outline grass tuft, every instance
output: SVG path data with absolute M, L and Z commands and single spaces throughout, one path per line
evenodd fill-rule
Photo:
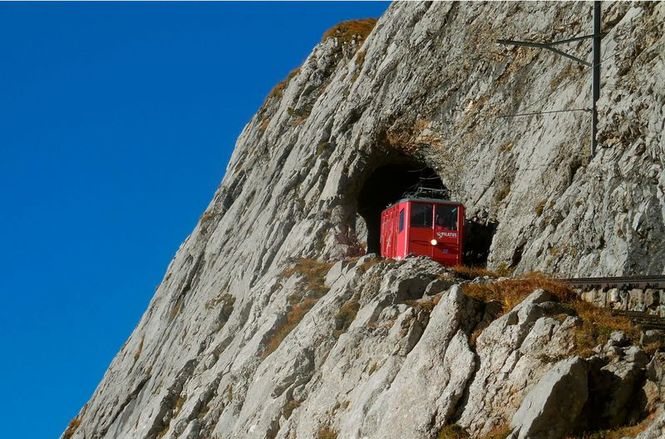
M 457 277 L 468 280 L 472 280 L 478 277 L 484 277 L 495 278 L 511 276 L 513 272 L 513 268 L 509 267 L 505 263 L 501 263 L 495 270 L 491 270 L 484 267 L 473 266 L 457 265 L 450 268 Z
M 338 336 L 347 331 L 347 330 L 355 318 L 360 307 L 359 301 L 355 298 L 351 298 L 342 305 L 338 311 L 335 317 L 335 335 Z
M 349 43 L 355 39 L 361 43 L 366 39 L 376 24 L 377 20 L 372 18 L 365 19 L 351 20 L 341 22 L 329 29 L 323 34 L 322 43 L 331 38 L 336 38 L 343 43 Z
M 588 433 L 583 433 L 580 437 L 583 439 L 620 439 L 626 437 L 634 437 L 646 430 L 653 421 L 656 415 L 652 414 L 637 424 L 633 425 L 620 427 L 610 430 L 605 430 Z
M 418 311 L 422 311 L 428 314 L 430 314 L 436 305 L 439 301 L 441 296 L 437 295 L 432 297 L 414 300 L 406 300 L 405 303 L 409 306 L 416 309 Z
M 319 299 L 311 298 L 305 298 L 300 302 L 293 305 L 287 314 L 286 319 L 282 325 L 278 327 L 266 343 L 266 346 L 262 356 L 266 357 L 276 350 L 289 333 L 294 329 L 307 313 L 316 303 Z
M 296 261 L 293 266 L 285 269 L 280 276 L 283 278 L 287 278 L 297 274 L 303 276 L 307 284 L 308 289 L 312 291 L 314 295 L 320 297 L 326 294 L 328 290 L 324 283 L 325 276 L 333 265 L 330 263 L 308 258 L 301 258 Z
M 283 92 L 288 85 L 291 80 L 300 72 L 300 66 L 290 71 L 285 79 L 280 82 L 271 90 L 266 99 L 268 101 L 274 98 L 279 99 L 283 96 Z
M 612 315 L 611 311 L 605 308 L 599 308 L 592 304 L 578 299 L 571 304 L 583 322 L 576 328 L 575 337 L 575 350 L 577 354 L 583 357 L 587 357 L 593 354 L 593 349 L 597 346 L 607 342 L 612 332 L 617 331 L 623 331 L 632 342 L 636 344 L 639 342 L 640 334 L 639 330 L 627 317 Z
M 358 271 L 361 273 L 365 273 L 374 266 L 386 261 L 387 260 L 381 257 L 375 257 L 366 260 L 358 267 Z
M 317 438 L 320 439 L 337 439 L 338 434 L 337 431 L 328 426 L 323 426 L 318 430 L 317 434 Z
M 467 266 L 461 265 L 457 265 L 450 268 L 454 274 L 463 279 L 470 280 L 474 279 L 478 277 L 486 277 L 495 278 L 500 277 L 500 274 L 496 272 L 483 267 Z
M 291 399 L 287 401 L 282 410 L 283 414 L 286 419 L 289 419 L 295 409 L 297 409 L 301 404 L 301 402 L 294 399 Z
M 307 291 L 308 295 L 295 295 L 289 298 L 290 308 L 286 315 L 285 321 L 279 326 L 268 340 L 263 355 L 265 357 L 276 350 L 289 333 L 294 329 L 307 313 L 317 302 L 322 297 L 330 290 L 325 286 L 324 279 L 332 264 L 327 262 L 319 261 L 312 259 L 303 258 L 296 261 L 294 265 L 286 269 L 282 273 L 282 278 L 287 278 L 297 274 L 303 277 L 307 285 Z
M 63 439 L 70 439 L 74 434 L 80 425 L 81 423 L 80 418 L 79 420 L 78 416 L 71 420 L 62 436 Z
M 531 273 L 521 277 L 477 284 L 469 283 L 463 285 L 462 289 L 465 294 L 469 296 L 485 302 L 498 302 L 502 304 L 502 313 L 508 312 L 522 301 L 535 290 L 542 289 L 553 295 L 559 300 L 563 302 L 572 302 L 577 296 L 567 285 L 539 273 Z
M 437 436 L 437 439 L 467 439 L 471 436 L 461 427 L 455 424 L 447 425 L 442 428 Z
M 639 330 L 630 320 L 624 317 L 612 315 L 610 309 L 600 308 L 582 300 L 571 288 L 559 281 L 538 273 L 531 273 L 522 277 L 478 284 L 469 283 L 462 285 L 463 292 L 469 296 L 485 302 L 497 302 L 501 304 L 501 311 L 497 317 L 509 311 L 521 302 L 536 289 L 541 289 L 553 295 L 558 301 L 567 305 L 580 317 L 581 321 L 575 331 L 575 341 L 574 353 L 584 357 L 592 356 L 594 347 L 607 342 L 612 332 L 617 331 L 623 331 L 633 343 L 637 343 L 639 339 Z
M 510 427 L 506 424 L 504 424 L 494 428 L 484 435 L 483 435 L 481 439 L 506 439 L 510 435 L 511 431 Z

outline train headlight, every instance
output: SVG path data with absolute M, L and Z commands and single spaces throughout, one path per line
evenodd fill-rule
M 430 242 L 432 246 L 436 246 L 438 243 L 439 242 L 435 239 L 432 239 Z

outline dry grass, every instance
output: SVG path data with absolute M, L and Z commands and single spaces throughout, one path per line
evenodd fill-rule
M 355 318 L 360 307 L 359 301 L 355 298 L 351 298 L 342 305 L 337 313 L 335 317 L 335 335 L 338 337 L 347 330 Z
M 285 322 L 280 326 L 279 326 L 266 343 L 266 346 L 263 355 L 265 357 L 276 350 L 289 333 L 294 329 L 307 313 L 316 303 L 319 300 L 315 298 L 305 298 L 300 302 L 292 306 L 290 310 L 287 314 Z
M 169 313 L 169 322 L 172 322 L 180 313 L 182 309 L 183 305 L 183 300 L 182 296 L 179 296 L 171 309 Z
M 204 212 L 200 219 L 200 223 L 203 224 L 211 220 L 215 217 L 215 213 L 212 211 L 207 211 L 205 212 Z
M 437 439 L 468 439 L 472 437 L 468 432 L 461 427 L 455 424 L 447 425 L 442 428 L 437 436 Z M 503 439 L 507 438 L 511 431 L 510 427 L 506 424 L 501 424 L 503 425 L 494 428 L 486 434 L 481 437 L 481 439 Z
M 227 292 L 223 292 L 225 293 L 221 293 L 212 299 L 205 303 L 205 310 L 210 310 L 215 308 L 221 304 L 223 313 L 225 315 L 228 317 L 232 312 L 234 308 L 235 300 L 236 300 L 234 296 Z
M 584 439 L 620 439 L 624 437 L 633 437 L 646 430 L 653 421 L 655 416 L 653 413 L 636 425 L 620 427 L 612 430 L 606 430 L 590 433 L 584 433 L 577 437 Z
M 511 152 L 514 146 L 514 142 L 510 141 L 507 141 L 502 144 L 501 144 L 499 148 L 499 152 Z
M 455 424 L 447 425 L 442 428 L 437 436 L 437 439 L 467 439 L 471 436 L 461 427 Z
M 495 201 L 498 203 L 505 199 L 510 193 L 510 186 L 506 184 L 496 189 L 495 193 L 494 194 Z
M 289 83 L 300 71 L 300 66 L 290 71 L 285 79 L 280 82 L 271 90 L 266 99 L 266 101 L 276 98 L 278 99 L 281 98 L 286 87 Z
M 296 261 L 294 265 L 284 270 L 281 274 L 282 278 L 287 278 L 297 274 L 303 276 L 309 289 L 315 293 L 315 296 L 321 297 L 327 293 L 328 289 L 324 284 L 324 280 L 325 276 L 333 264 L 330 263 L 307 258 L 301 258 Z
M 80 418 L 79 420 L 78 416 L 71 420 L 63 434 L 62 438 L 65 439 L 70 439 L 74 434 L 80 425 L 81 423 Z
M 320 439 L 337 439 L 338 434 L 337 431 L 328 426 L 323 426 L 318 430 L 317 434 L 317 438 Z
M 416 309 L 418 311 L 422 311 L 427 313 L 427 314 L 431 313 L 434 308 L 440 300 L 441 295 L 437 295 L 430 298 L 419 299 L 417 300 L 406 300 L 405 303 L 409 306 Z
M 293 411 L 298 408 L 301 404 L 301 402 L 294 399 L 290 399 L 284 406 L 282 410 L 283 414 L 286 419 L 289 419 Z
M 612 315 L 611 311 L 607 309 L 597 307 L 587 302 L 578 299 L 572 302 L 571 305 L 582 320 L 582 324 L 576 328 L 575 339 L 575 351 L 579 356 L 587 357 L 593 354 L 593 349 L 600 344 L 606 343 L 613 331 L 623 331 L 633 343 L 638 343 L 640 337 L 639 330 L 628 318 Z
M 174 416 L 175 417 L 181 410 L 185 403 L 187 399 L 186 395 L 179 394 L 175 402 L 173 410 Z
M 144 338 L 146 337 L 142 337 L 140 341 L 139 345 L 135 351 L 134 350 L 133 356 L 134 362 L 138 361 L 142 352 L 144 344 Z
M 362 264 L 358 267 L 358 271 L 362 273 L 364 273 L 374 266 L 380 264 L 380 263 L 385 261 L 385 259 L 379 257 L 375 257 L 367 260 Z
M 546 200 L 540 200 L 542 201 L 538 202 L 534 208 L 534 212 L 535 212 L 537 216 L 541 216 L 545 208 L 546 204 Z
M 574 293 L 567 285 L 538 273 L 531 273 L 521 277 L 491 282 L 475 284 L 464 284 L 462 287 L 464 293 L 469 296 L 485 302 L 489 302 L 496 301 L 501 303 L 503 313 L 507 312 L 523 301 L 527 296 L 537 289 L 542 289 L 553 295 L 562 302 L 572 302 L 577 297 Z
M 510 428 L 507 424 L 503 424 L 490 430 L 489 432 L 481 437 L 481 439 L 506 439 L 511 432 Z
M 354 38 L 361 43 L 366 39 L 376 24 L 377 20 L 372 18 L 366 19 L 350 20 L 339 23 L 328 30 L 323 34 L 322 41 L 326 41 L 330 38 L 337 38 L 343 43 L 350 43 Z
M 478 284 L 464 284 L 462 288 L 464 293 L 469 296 L 485 302 L 499 302 L 502 308 L 500 315 L 504 314 L 512 309 L 521 302 L 536 289 L 542 289 L 551 294 L 560 302 L 568 305 L 581 318 L 581 323 L 575 330 L 575 344 L 574 353 L 584 357 L 591 355 L 596 346 L 606 343 L 613 331 L 624 331 L 629 339 L 635 343 L 639 342 L 639 331 L 628 318 L 612 315 L 610 310 L 597 307 L 580 299 L 567 285 L 538 273 L 531 273 L 522 277 Z
M 325 262 L 312 259 L 303 258 L 296 261 L 294 265 L 286 269 L 282 273 L 282 278 L 287 278 L 297 274 L 303 277 L 306 283 L 308 295 L 295 295 L 289 298 L 290 308 L 286 315 L 286 319 L 275 331 L 267 341 L 263 356 L 265 357 L 276 350 L 289 333 L 294 329 L 307 313 L 316 303 L 321 297 L 327 293 L 329 289 L 324 285 L 324 279 L 332 264 Z
M 500 277 L 500 274 L 496 272 L 483 267 L 466 266 L 462 265 L 457 265 L 450 268 L 457 277 L 468 280 L 474 279 L 478 277 L 488 277 L 495 278 Z

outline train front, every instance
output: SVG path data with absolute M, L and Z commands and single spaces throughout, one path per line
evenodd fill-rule
M 408 254 L 428 256 L 446 266 L 462 265 L 462 249 L 464 217 L 464 206 L 458 203 L 438 201 L 421 201 L 411 200 L 410 205 L 410 221 L 407 239 L 408 245 Z

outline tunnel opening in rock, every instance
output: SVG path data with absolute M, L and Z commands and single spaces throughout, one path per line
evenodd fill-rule
M 376 168 L 366 179 L 359 193 L 357 200 L 357 217 L 355 225 L 356 234 L 360 241 L 366 241 L 366 253 L 380 253 L 380 231 L 381 213 L 385 208 L 408 195 L 413 193 L 420 187 L 430 188 L 441 192 L 443 197 L 449 198 L 449 191 L 435 170 L 425 164 L 411 159 L 405 158 Z M 463 264 L 469 266 L 486 267 L 492 243 L 498 224 L 483 217 L 474 216 L 464 221 Z
M 465 220 L 463 245 L 464 249 L 463 254 L 463 259 L 464 265 L 478 267 L 486 267 L 493 238 L 497 228 L 498 223 L 473 217 Z
M 381 212 L 388 206 L 420 187 L 432 188 L 447 195 L 447 189 L 436 172 L 431 168 L 418 162 L 405 160 L 406 161 L 388 164 L 377 168 L 369 175 L 360 191 L 357 202 L 357 212 L 361 218 L 357 223 L 357 228 L 362 222 L 363 233 L 366 233 L 366 252 L 380 254 L 380 228 Z

